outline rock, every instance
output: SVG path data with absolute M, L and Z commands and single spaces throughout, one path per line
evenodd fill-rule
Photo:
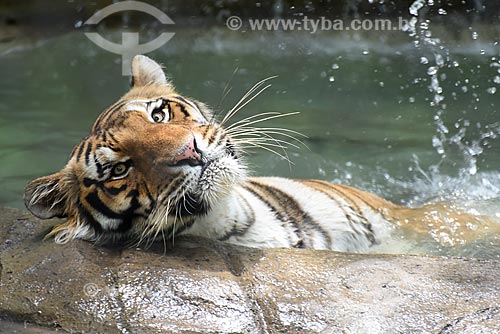
M 0 212 L 0 317 L 0 332 L 22 332 L 23 322 L 44 326 L 47 330 L 30 327 L 25 332 L 38 333 L 66 332 L 79 333 L 364 333 L 492 333 L 500 331 L 499 261 L 440 257 L 348 254 L 298 249 L 248 249 L 205 240 L 176 240 L 174 248 L 155 245 L 149 249 L 115 249 L 95 246 L 81 240 L 62 245 L 41 240 L 54 221 L 40 221 L 19 210 L 3 208 Z

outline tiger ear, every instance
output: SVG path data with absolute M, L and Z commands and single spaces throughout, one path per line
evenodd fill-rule
M 141 55 L 136 55 L 132 61 L 132 87 L 139 87 L 147 85 L 169 85 L 169 81 L 168 81 L 162 68 L 158 63 L 148 57 Z
M 25 187 L 24 200 L 25 205 L 29 211 L 37 217 L 43 219 L 47 219 L 55 217 L 64 217 L 65 197 L 66 197 L 61 185 L 61 173 L 59 172 L 54 174 L 36 179 L 31 182 Z

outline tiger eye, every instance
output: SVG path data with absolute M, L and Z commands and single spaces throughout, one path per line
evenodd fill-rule
M 126 164 L 122 163 L 119 163 L 115 165 L 112 171 L 113 176 L 120 176 L 126 173 L 127 169 L 127 168 Z
M 165 113 L 163 111 L 159 110 L 158 111 L 154 111 L 151 116 L 154 122 L 158 123 L 162 122 L 165 118 Z

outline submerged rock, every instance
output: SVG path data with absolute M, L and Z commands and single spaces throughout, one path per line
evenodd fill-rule
M 149 249 L 113 249 L 94 246 L 88 242 L 78 241 L 63 245 L 41 240 L 54 221 L 42 222 L 19 210 L 5 208 L 0 210 L 0 318 L 0 333 L 23 327 L 12 322 L 26 322 L 73 333 L 368 333 L 491 333 L 500 331 L 499 261 L 440 257 L 365 255 L 295 249 L 249 249 L 203 240 L 176 240 L 174 248 L 155 245 Z M 27 333 L 48 333 L 52 331 L 28 327 Z

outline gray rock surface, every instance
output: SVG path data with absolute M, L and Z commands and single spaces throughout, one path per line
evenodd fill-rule
M 43 236 L 54 222 L 42 222 L 19 210 L 3 208 L 0 212 L 0 316 L 0 333 L 50 333 L 56 332 L 90 333 L 410 333 L 500 333 L 500 261 L 436 257 L 345 254 L 327 251 L 272 249 L 261 250 L 241 248 L 203 240 L 177 240 L 174 248 L 156 244 L 148 250 L 134 249 L 119 250 L 94 246 L 88 242 L 78 241 L 61 246 L 49 241 L 42 241 Z M 24 326 L 23 321 L 45 327 L 46 331 L 35 326 Z

